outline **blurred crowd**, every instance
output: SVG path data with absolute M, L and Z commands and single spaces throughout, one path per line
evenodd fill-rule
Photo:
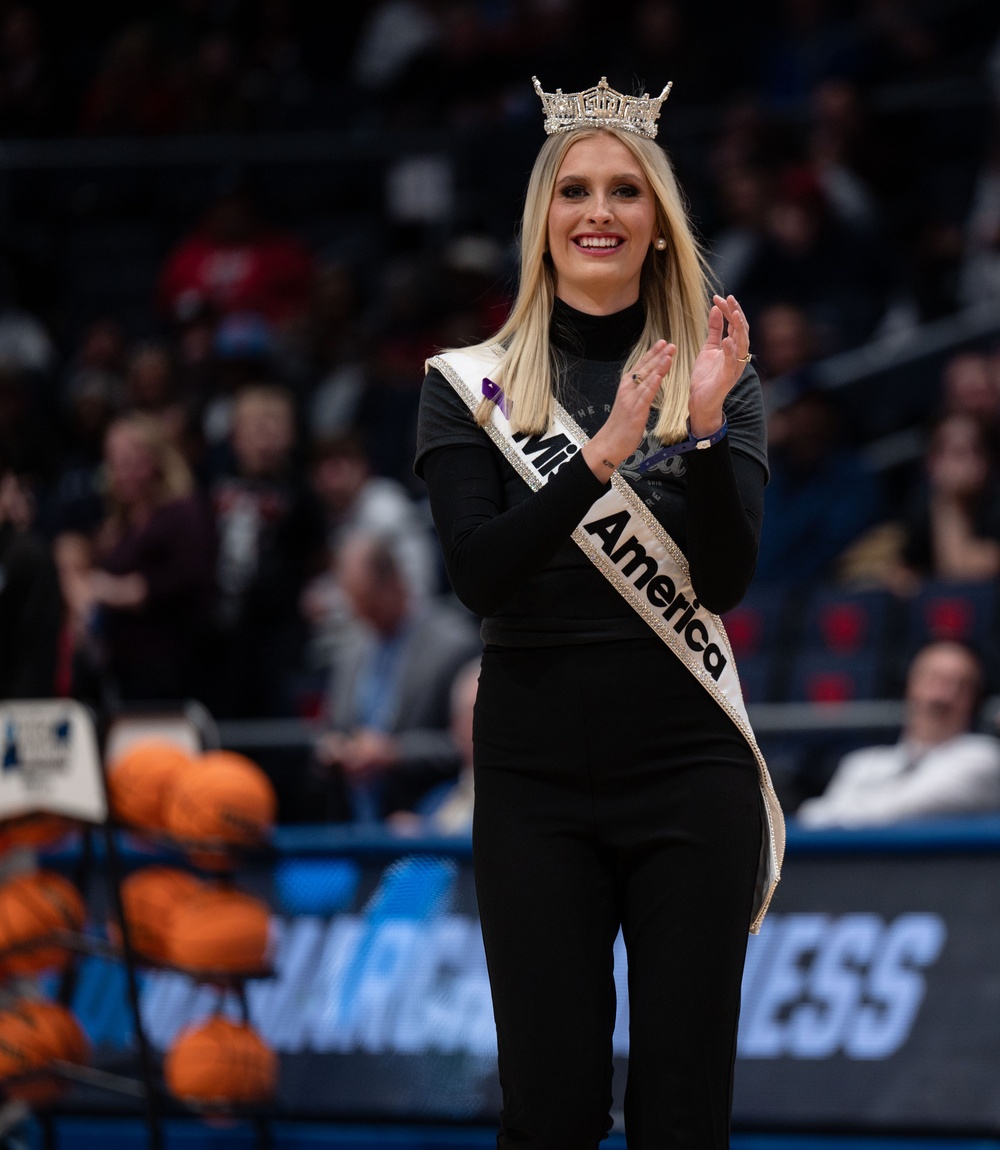
M 605 9 L 584 0 L 395 0 L 322 10 L 293 0 L 181 0 L 142 7 L 111 3 L 66 11 L 42 0 L 0 0 L 0 139 L 13 142 L 325 132 L 348 141 L 432 133 L 463 139 L 462 157 L 399 165 L 376 187 L 360 162 L 320 244 L 271 206 L 265 180 L 227 167 L 189 225 L 171 236 L 136 308 L 67 322 L 54 284 L 34 266 L 9 203 L 0 220 L 0 697 L 70 694 L 104 710 L 152 700 L 200 699 L 216 718 L 318 718 L 325 732 L 287 798 L 286 817 L 398 819 L 467 810 L 465 713 L 478 624 L 450 595 L 422 491 L 410 468 L 423 360 L 442 347 L 480 339 L 496 329 L 510 299 L 522 179 L 542 134 L 531 78 L 572 91 L 606 77 L 623 91 L 675 83 L 660 124 L 720 286 L 738 296 L 751 320 L 753 350 L 768 402 L 771 469 L 757 584 L 861 583 L 911 598 L 927 579 L 1000 586 L 1000 330 L 948 350 L 927 402 L 907 418 L 918 447 L 889 475 L 874 462 L 836 391 L 818 384 L 814 364 L 876 341 L 898 338 L 1000 296 L 1000 11 L 993 0 L 786 0 L 706 8 L 679 0 L 641 0 L 617 6 L 610 50 Z

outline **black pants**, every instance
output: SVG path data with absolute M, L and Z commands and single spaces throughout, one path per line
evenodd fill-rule
M 628 1078 L 624 1099 L 624 1123 L 629 1150 L 713 1150 L 728 1147 L 739 996 L 762 828 L 756 765 L 743 738 L 700 684 L 658 640 L 554 648 L 485 651 L 475 717 L 476 791 L 473 838 L 477 891 L 496 1019 L 503 1106 L 498 1146 L 582 1150 L 595 1147 L 612 1127 L 612 1042 L 615 1014 L 613 947 L 620 926 L 627 949 L 630 1017 Z

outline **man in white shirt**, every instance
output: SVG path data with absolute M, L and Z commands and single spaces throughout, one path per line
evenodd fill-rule
M 876 825 L 929 816 L 954 815 L 1000 809 L 1000 739 L 972 731 L 984 684 L 982 664 L 973 650 L 957 641 L 935 641 L 922 648 L 910 664 L 905 692 L 906 714 L 901 736 L 895 745 L 866 747 L 850 753 L 842 759 L 822 796 L 805 800 L 796 811 L 796 820 L 808 827 Z

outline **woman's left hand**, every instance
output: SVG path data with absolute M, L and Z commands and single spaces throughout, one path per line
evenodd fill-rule
M 748 323 L 734 296 L 723 297 L 716 295 L 709 316 L 707 338 L 695 362 L 690 382 L 689 411 L 691 433 L 698 438 L 708 436 L 723 425 L 723 402 L 744 371 L 749 353 L 749 328 Z

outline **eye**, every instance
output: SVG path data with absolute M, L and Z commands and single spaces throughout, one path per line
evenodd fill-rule
M 615 189 L 615 195 L 624 198 L 635 198 L 640 195 L 640 191 L 638 187 L 632 184 L 624 184 Z
M 570 184 L 560 189 L 560 196 L 569 199 L 576 199 L 581 198 L 587 194 L 587 190 L 583 185 L 577 184 Z

